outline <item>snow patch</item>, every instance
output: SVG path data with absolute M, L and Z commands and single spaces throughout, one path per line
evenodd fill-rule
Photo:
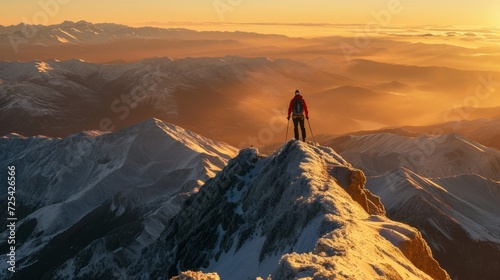
M 319 232 L 317 231 L 320 227 L 323 217 L 317 217 L 312 220 L 306 228 L 302 232 L 292 250 L 297 253 L 304 253 L 313 251 L 314 247 L 315 247 Z
M 55 36 L 58 41 L 62 43 L 69 43 L 69 41 L 67 39 L 56 35 L 57 36 Z
M 35 63 L 37 69 L 39 73 L 46 73 L 54 69 L 47 63 L 42 61 Z
M 211 272 L 216 271 L 220 275 L 221 279 L 240 279 L 244 274 L 248 278 L 253 279 L 271 274 L 277 265 L 281 256 L 277 255 L 268 257 L 261 262 L 258 261 L 260 252 L 256 248 L 261 248 L 266 239 L 267 238 L 261 236 L 259 237 L 254 237 L 243 245 L 237 252 L 235 243 L 229 252 L 222 254 L 218 260 L 212 260 L 207 268 L 200 269 L 204 272 Z
M 59 29 L 60 32 L 77 41 L 78 41 L 78 38 L 77 38 L 71 34 L 61 29 Z

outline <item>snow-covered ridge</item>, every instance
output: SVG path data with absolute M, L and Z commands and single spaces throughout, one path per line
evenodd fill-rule
M 20 203 L 18 210 L 26 214 L 18 221 L 18 225 L 26 239 L 17 248 L 19 256 L 18 275 L 27 279 L 43 276 L 70 279 L 87 275 L 98 278 L 107 273 L 121 273 L 124 269 L 119 262 L 134 260 L 143 248 L 156 240 L 163 229 L 163 224 L 179 210 L 179 204 L 222 169 L 238 150 L 226 144 L 211 140 L 179 127 L 153 118 L 123 130 L 112 133 L 104 133 L 97 131 L 87 131 L 64 138 L 28 137 L 10 135 L 0 138 L 0 166 L 15 165 L 18 172 L 16 198 Z M 63 262 L 57 263 L 50 248 L 76 248 L 68 251 Z M 91 259 L 82 258 L 89 252 L 93 252 Z M 1 239 L 9 234 L 2 230 Z M 6 264 L 3 254 L 1 267 Z M 4 192 L 0 199 L 7 199 Z
M 141 39 L 163 39 L 188 37 L 197 34 L 197 32 L 185 29 L 173 28 L 140 27 L 136 28 L 118 24 L 102 23 L 95 24 L 84 21 L 74 22 L 66 21 L 60 24 L 46 26 L 40 25 L 29 25 L 21 24 L 14 26 L 9 26 L 1 28 L 0 39 L 0 44 L 10 44 L 10 38 L 17 36 L 24 39 L 24 34 L 29 32 L 30 36 L 29 44 L 49 46 L 65 44 L 101 44 L 120 40 Z
M 20 42 L 33 46 L 87 45 L 96 45 L 123 41 L 128 40 L 147 40 L 151 39 L 158 40 L 218 40 L 231 43 L 235 43 L 237 38 L 260 37 L 258 38 L 279 37 L 285 37 L 281 35 L 263 35 L 255 33 L 241 32 L 236 31 L 227 36 L 227 32 L 202 32 L 181 28 L 138 27 L 132 27 L 124 25 L 109 23 L 92 23 L 84 21 L 75 22 L 67 21 L 60 24 L 48 25 L 27 25 L 23 23 L 5 27 L 0 25 L 0 45 L 11 46 L 11 41 Z M 26 40 L 26 34 L 29 34 L 29 40 Z
M 446 134 L 438 136 L 427 136 L 409 137 L 396 135 L 388 133 L 379 133 L 360 136 L 351 136 L 336 144 L 335 147 L 349 162 L 369 175 L 380 175 L 403 166 L 416 172 L 421 175 L 432 178 L 448 177 L 466 174 L 477 174 L 495 180 L 500 180 L 500 151 L 482 145 L 458 134 Z
M 15 82 L 39 80 L 45 77 L 70 79 L 68 76 L 75 76 L 85 78 L 95 75 L 101 76 L 104 81 L 109 82 L 114 80 L 124 75 L 138 73 L 150 75 L 158 75 L 162 78 L 172 78 L 169 76 L 178 73 L 174 76 L 181 78 L 181 74 L 190 74 L 186 78 L 200 79 L 210 75 L 207 77 L 218 78 L 222 73 L 209 73 L 214 70 L 223 71 L 228 74 L 225 78 L 236 75 L 243 75 L 242 71 L 237 71 L 239 67 L 250 70 L 263 66 L 289 67 L 297 62 L 286 60 L 278 60 L 272 61 L 264 57 L 249 58 L 234 56 L 227 56 L 225 57 L 208 57 L 190 58 L 190 57 L 173 60 L 167 57 L 163 57 L 147 58 L 139 61 L 121 64 L 92 63 L 79 59 L 73 59 L 61 61 L 57 60 L 51 60 L 45 61 L 35 60 L 26 62 L 12 61 L 0 61 L 0 78 L 5 81 Z
M 391 221 L 384 216 L 384 210 L 379 200 L 364 188 L 365 177 L 362 172 L 353 168 L 340 156 L 329 148 L 313 146 L 295 141 L 291 141 L 270 156 L 262 157 L 255 148 L 244 149 L 213 179 L 207 182 L 200 192 L 190 197 L 184 204 L 179 214 L 170 221 L 158 242 L 150 246 L 138 263 L 131 267 L 132 276 L 142 279 L 161 279 L 172 276 L 183 270 L 201 270 L 205 272 L 217 272 L 221 279 L 245 279 L 272 275 L 273 279 L 292 279 L 304 277 L 342 277 L 358 279 L 372 279 L 378 277 L 394 277 L 428 279 L 448 279 L 447 275 L 432 258 L 429 249 L 417 231 L 405 225 Z M 146 268 L 146 264 L 153 264 L 154 270 Z

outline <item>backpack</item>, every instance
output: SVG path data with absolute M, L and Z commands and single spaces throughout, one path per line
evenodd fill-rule
M 303 101 L 301 98 L 297 98 L 294 100 L 293 109 L 293 115 L 298 116 L 302 116 L 304 114 L 304 110 Z

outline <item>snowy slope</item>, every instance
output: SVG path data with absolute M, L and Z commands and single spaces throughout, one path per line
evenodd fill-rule
M 403 166 L 421 175 L 432 178 L 447 177 L 465 174 L 478 174 L 489 179 L 500 180 L 500 151 L 482 145 L 458 134 L 449 134 L 438 136 L 425 136 L 413 137 L 401 136 L 388 133 L 382 133 L 359 136 L 350 136 L 336 142 L 333 146 L 347 160 L 356 167 L 361 169 L 369 176 L 382 174 Z
M 85 275 L 92 278 L 123 271 L 122 263 L 135 259 L 142 249 L 153 242 L 163 229 L 163 224 L 179 210 L 179 204 L 217 173 L 237 151 L 228 145 L 210 140 L 171 124 L 155 119 L 151 119 L 115 133 L 102 133 L 94 130 L 65 138 L 25 137 L 14 135 L 0 138 L 1 166 L 15 165 L 18 171 L 16 199 L 21 202 L 17 211 L 25 214 L 19 222 L 19 236 L 23 235 L 25 239 L 17 249 L 20 257 L 17 275 L 30 278 L 56 276 L 65 279 L 71 279 Z M 5 264 L 5 254 L 1 255 L 2 268 Z M 5 237 L 9 232 L 1 231 L 1 238 Z M 6 200 L 5 194 L 1 194 L 1 199 Z M 60 251 L 71 246 L 72 250 Z
M 498 206 L 500 202 L 500 182 L 487 179 L 475 174 L 468 174 L 445 178 L 429 179 L 419 175 L 407 169 L 403 168 L 388 173 L 368 179 L 367 187 L 382 199 L 390 218 L 407 223 L 419 229 L 433 250 L 434 255 L 439 262 L 452 276 L 467 279 L 497 279 L 500 266 L 500 210 Z
M 471 108 L 465 108 L 466 112 L 478 113 L 478 119 L 468 120 L 463 120 L 428 126 L 419 127 L 409 126 L 403 127 L 403 129 L 417 133 L 431 133 L 437 131 L 441 131 L 444 133 L 457 133 L 482 144 L 486 146 L 495 148 L 500 150 L 500 132 L 497 130 L 500 125 L 500 110 L 497 108 L 487 108 L 483 109 Z M 480 113 L 484 111 L 485 112 L 484 116 Z
M 437 137 L 422 136 L 412 137 L 397 135 L 389 133 L 376 133 L 359 136 L 351 136 L 339 138 L 330 142 L 348 160 L 356 167 L 361 169 L 368 174 L 367 188 L 380 197 L 387 211 L 389 218 L 406 223 L 419 229 L 429 244 L 437 260 L 452 276 L 468 279 L 496 279 L 500 270 L 500 214 L 498 206 L 500 202 L 500 154 L 498 150 L 486 147 L 457 134 L 450 134 Z
M 401 208 L 415 197 L 419 196 L 423 197 L 442 212 L 444 216 L 462 226 L 475 241 L 487 241 L 500 242 L 500 209 L 497 204 L 500 200 L 500 181 L 495 181 L 473 174 L 469 174 L 452 177 L 435 179 L 429 179 L 419 175 L 405 168 L 402 168 L 380 176 L 369 178 L 367 186 L 370 190 L 380 197 L 387 209 L 396 211 Z M 452 234 L 447 229 L 435 224 L 436 229 L 452 239 Z
M 252 279 L 270 275 L 275 279 L 292 279 L 312 277 L 316 279 L 328 279 L 333 276 L 342 279 L 374 279 L 382 277 L 397 279 L 447 279 L 447 275 L 432 257 L 429 249 L 417 231 L 409 226 L 389 220 L 384 215 L 384 210 L 379 200 L 364 188 L 365 178 L 362 172 L 353 168 L 341 157 L 329 148 L 311 146 L 302 142 L 291 141 L 272 155 L 264 158 L 253 148 L 243 150 L 213 179 L 207 182 L 200 192 L 192 196 L 183 204 L 182 209 L 168 224 L 160 239 L 146 250 L 141 260 L 129 269 L 132 278 L 151 279 L 161 279 L 188 270 L 201 270 L 205 272 L 216 272 L 223 279 Z

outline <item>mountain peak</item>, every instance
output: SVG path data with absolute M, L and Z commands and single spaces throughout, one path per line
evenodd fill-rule
M 179 211 L 181 203 L 224 167 L 229 159 L 236 155 L 236 149 L 226 144 L 215 142 L 158 119 L 150 119 L 124 130 L 104 134 L 94 131 L 84 132 L 60 139 L 33 137 L 27 138 L 13 134 L 0 138 L 1 166 L 16 165 L 16 182 L 23 185 L 16 193 L 16 197 L 23 201 L 19 211 L 25 213 L 18 223 L 21 228 L 29 228 L 25 233 L 25 242 L 19 244 L 18 250 L 28 253 L 20 255 L 20 266 L 15 268 L 18 279 L 35 279 L 43 277 L 50 279 L 109 278 L 101 275 L 113 275 L 126 268 L 121 264 L 136 261 L 142 249 L 159 237 L 165 223 Z M 61 248 L 75 248 L 63 259 L 53 257 L 54 247 Z M 9 271 L 0 271 L 0 279 L 7 279 Z M 71 270 L 71 263 L 78 262 L 78 270 Z M 88 252 L 92 252 L 92 259 L 86 258 Z M 4 237 L 7 231 L 0 231 Z M 110 240 L 117 241 L 110 246 Z M 5 263 L 5 255 L 0 260 Z M 106 267 L 100 266 L 105 261 Z
M 10 139 L 18 139 L 27 138 L 22 135 L 17 133 L 9 133 L 9 134 L 2 136 L 1 137 L 1 138 Z
M 199 153 L 210 154 L 216 154 L 223 153 L 235 155 L 238 151 L 237 149 L 225 143 L 214 141 L 191 131 L 170 123 L 161 120 L 156 118 L 151 118 L 124 129 L 123 129 L 116 133 L 119 135 L 136 135 L 135 141 L 147 143 L 153 139 L 159 143 L 163 143 L 163 146 L 157 148 L 165 149 L 172 145 L 176 147 L 175 149 L 188 149 Z
M 65 20 L 65 21 L 59 24 L 56 24 L 56 26 L 63 26 L 80 25 L 93 25 L 93 23 L 84 20 L 80 20 L 76 22 L 68 20 Z
M 59 24 L 60 26 L 71 25 L 75 24 L 75 22 L 68 20 L 66 20 Z
M 344 189 L 351 197 L 356 202 L 369 214 L 377 214 L 384 215 L 385 211 L 383 206 L 378 198 L 372 195 L 368 190 L 364 189 L 366 178 L 363 172 L 354 168 L 341 156 L 332 149 L 327 147 L 315 146 L 303 142 L 291 140 L 271 156 L 276 158 L 285 157 L 289 166 L 288 171 L 307 178 L 313 182 L 321 178 L 324 180 L 334 179 L 335 183 Z
M 166 56 L 162 56 L 164 57 L 158 57 L 146 58 L 142 60 L 142 63 L 146 65 L 151 64 L 158 64 L 167 63 L 173 61 L 172 59 Z
M 132 274 L 150 273 L 149 277 L 155 279 L 177 275 L 180 271 L 199 270 L 218 273 L 222 279 L 245 279 L 272 274 L 273 279 L 288 279 L 317 276 L 330 277 L 347 270 L 352 278 L 367 279 L 382 276 L 410 275 L 422 279 L 431 279 L 426 273 L 437 279 L 447 279 L 447 275 L 432 257 L 419 233 L 413 228 L 388 220 L 384 215 L 384 209 L 378 198 L 364 188 L 365 178 L 362 172 L 353 168 L 340 156 L 330 148 L 314 146 L 293 140 L 284 145 L 273 154 L 265 157 L 254 148 L 242 149 L 215 178 L 207 182 L 200 190 L 186 201 L 179 213 L 168 224 L 159 242 L 151 245 L 141 260 L 131 268 Z M 152 271 L 143 271 L 146 263 L 156 268 Z M 321 259 L 321 266 L 313 259 Z

